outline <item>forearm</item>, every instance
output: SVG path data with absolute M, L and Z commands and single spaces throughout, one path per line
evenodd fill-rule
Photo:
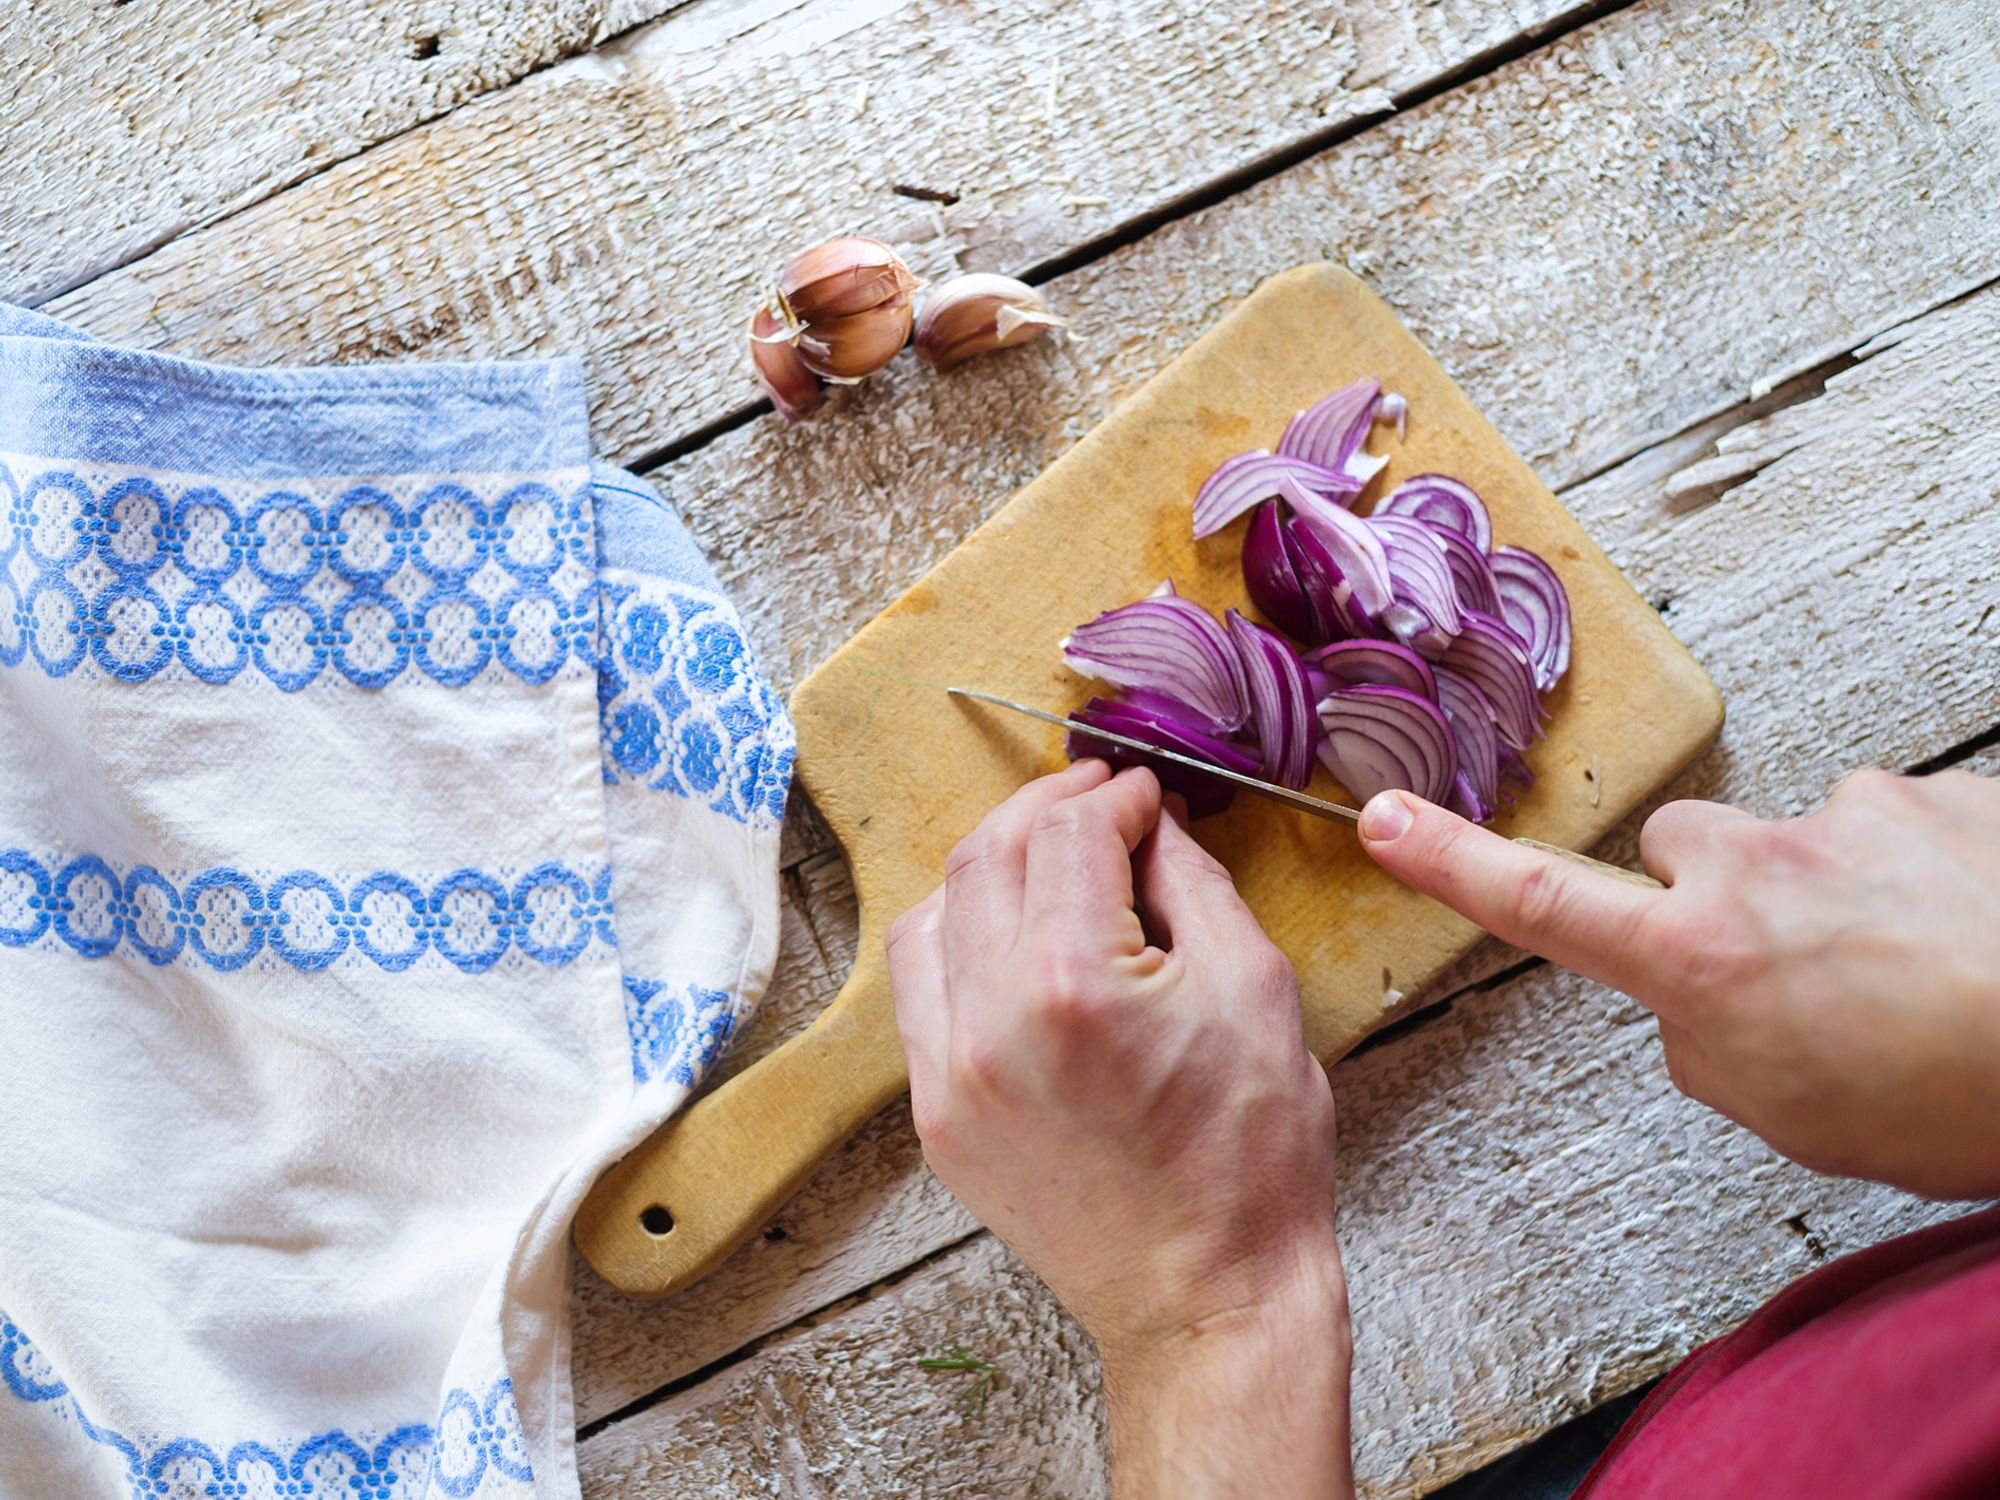
M 1349 1500 L 1353 1494 L 1348 1412 L 1351 1341 L 1344 1293 L 1335 1285 L 1303 1294 L 1227 1327 L 1210 1326 L 1180 1335 L 1169 1345 L 1138 1351 L 1106 1351 L 1105 1372 L 1115 1500 Z

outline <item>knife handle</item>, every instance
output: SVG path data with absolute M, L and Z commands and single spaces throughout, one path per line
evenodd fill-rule
M 885 945 L 864 911 L 856 966 L 837 996 L 807 1029 L 692 1103 L 605 1173 L 578 1211 L 573 1238 L 586 1259 L 605 1280 L 632 1298 L 663 1298 L 707 1274 L 764 1225 L 857 1129 L 907 1088 L 905 1061 L 893 1018 Z
M 1570 862 L 1635 885 L 1653 889 L 1666 889 L 1663 883 L 1641 872 L 1601 861 L 1578 852 L 1530 838 L 1516 837 L 1512 841 L 1519 845 L 1561 857 Z

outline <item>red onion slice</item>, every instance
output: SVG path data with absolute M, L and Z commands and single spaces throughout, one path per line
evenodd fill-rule
M 1566 672 L 1571 648 L 1571 616 L 1565 590 L 1551 567 L 1538 554 L 1508 545 L 1493 552 L 1491 563 L 1500 602 L 1499 615 L 1526 642 L 1534 665 L 1537 688 L 1548 693 Z
M 1492 536 L 1489 511 L 1475 491 L 1457 479 L 1437 473 L 1426 473 L 1407 480 L 1374 506 L 1374 516 L 1401 515 L 1455 530 L 1483 553 L 1491 552 Z
M 1306 492 L 1319 495 L 1336 507 L 1345 506 L 1359 494 L 1363 485 L 1344 474 L 1294 456 L 1256 451 L 1233 456 L 1213 471 L 1198 490 L 1193 505 L 1193 535 L 1197 540 L 1212 534 L 1261 502 L 1277 497 L 1288 482 Z
M 1315 643 L 1332 639 L 1371 636 L 1377 631 L 1374 617 L 1357 597 L 1321 537 L 1296 516 L 1286 523 L 1285 538 L 1293 567 L 1307 601 L 1322 627 L 1317 635 L 1305 638 Z
M 1368 684 L 1336 690 L 1318 704 L 1319 719 L 1326 737 L 1319 747 L 1319 758 L 1354 798 L 1362 803 L 1384 789 L 1399 788 L 1441 803 L 1449 796 L 1457 770 L 1449 725 L 1436 703 L 1397 687 Z
M 1458 786 L 1454 792 L 1454 808 L 1478 823 L 1492 818 L 1498 803 L 1502 745 L 1496 731 L 1496 711 L 1484 692 L 1470 679 L 1442 665 L 1436 670 L 1437 699 L 1451 728 L 1458 761 Z M 1456 806 L 1461 799 L 1467 806 Z
M 1319 599 L 1329 592 L 1323 585 L 1309 591 L 1300 573 L 1298 549 L 1291 539 L 1278 502 L 1272 500 L 1256 510 L 1247 529 L 1241 555 L 1242 572 L 1250 600 L 1280 629 L 1294 638 L 1317 644 L 1332 633 L 1323 617 Z
M 1460 632 L 1438 660 L 1438 665 L 1461 674 L 1482 692 L 1492 709 L 1494 722 L 1502 740 L 1519 751 L 1539 736 L 1543 715 L 1525 642 L 1499 620 L 1475 611 L 1466 611 Z
M 1128 688 L 1160 694 L 1187 706 L 1187 717 L 1211 731 L 1231 732 L 1244 724 L 1249 713 L 1241 661 L 1222 627 L 1203 608 L 1175 594 L 1158 595 L 1109 611 L 1077 629 L 1061 643 L 1064 660 L 1073 670 Z
M 1414 652 L 1400 644 L 1376 640 L 1344 640 L 1305 653 L 1303 660 L 1310 674 L 1316 670 L 1329 678 L 1329 689 L 1366 683 L 1395 686 L 1428 699 L 1437 699 L 1437 685 L 1430 665 Z
M 1363 522 L 1380 537 L 1389 569 L 1395 606 L 1385 614 L 1384 622 L 1400 641 L 1434 658 L 1442 653 L 1460 629 L 1460 608 L 1449 559 L 1433 527 L 1405 516 L 1375 516 Z
M 1251 730 L 1262 751 L 1265 777 L 1279 785 L 1296 790 L 1304 788 L 1310 780 L 1313 752 L 1319 733 L 1305 670 L 1287 641 L 1232 609 L 1226 616 L 1227 631 L 1242 659 L 1248 690 Z
M 1169 714 L 1096 696 L 1070 716 L 1085 723 L 1200 759 L 1245 775 L 1260 775 L 1261 765 L 1253 755 Z M 1089 757 L 1104 759 L 1116 769 L 1143 764 L 1153 769 L 1164 787 L 1182 794 L 1193 818 L 1223 811 L 1233 800 L 1235 789 L 1224 781 L 1089 736 L 1086 730 L 1071 730 L 1064 745 L 1071 760 Z
M 1357 495 L 1388 460 L 1365 452 L 1364 444 L 1382 397 L 1379 381 L 1364 378 L 1296 414 L 1285 430 L 1278 447 L 1278 454 L 1297 458 L 1344 475 L 1355 483 Z
M 1381 538 L 1353 513 L 1292 481 L 1281 481 L 1282 495 L 1294 512 L 1295 521 L 1311 531 L 1364 616 L 1372 621 L 1393 603 L 1392 583 L 1387 555 Z
M 1445 551 L 1460 607 L 1496 616 L 1501 615 L 1501 601 L 1492 567 L 1488 557 L 1458 532 L 1434 523 L 1425 523 Z

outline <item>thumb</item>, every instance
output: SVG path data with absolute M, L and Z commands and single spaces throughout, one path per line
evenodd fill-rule
M 1384 791 L 1370 800 L 1362 812 L 1358 829 L 1366 852 L 1397 879 L 1447 905 L 1497 937 L 1629 993 L 1652 971 L 1643 931 L 1665 893 L 1645 889 L 1552 854 L 1518 844 L 1475 825 L 1445 809 L 1404 791 Z

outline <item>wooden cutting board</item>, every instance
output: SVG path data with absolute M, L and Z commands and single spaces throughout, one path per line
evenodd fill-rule
M 1723 709 L 1712 683 L 1650 608 L 1383 303 L 1341 268 L 1316 264 L 1273 278 L 1165 369 L 812 674 L 793 694 L 800 778 L 851 861 L 861 912 L 857 967 L 814 1026 L 698 1102 L 605 1176 L 578 1217 L 577 1242 L 600 1274 L 633 1296 L 662 1296 L 703 1275 L 778 1209 L 827 1154 L 907 1087 L 882 952 L 887 926 L 937 883 L 949 847 L 1023 781 L 1062 765 L 1059 730 L 945 697 L 946 684 L 964 684 L 1058 711 L 1079 703 L 1092 687 L 1060 664 L 1056 641 L 1073 626 L 1152 591 L 1164 577 L 1213 611 L 1246 604 L 1238 563 L 1243 521 L 1200 543 L 1190 539 L 1190 500 L 1205 475 L 1234 452 L 1274 445 L 1293 412 L 1370 374 L 1410 401 L 1406 440 L 1379 426 L 1369 446 L 1390 458 L 1370 497 L 1421 471 L 1443 471 L 1472 484 L 1492 510 L 1496 543 L 1527 545 L 1552 563 L 1569 592 L 1576 627 L 1571 669 L 1552 697 L 1549 736 L 1528 754 L 1537 783 L 1495 827 L 1576 850 L 1593 843 L 1685 764 L 1719 729 Z M 1242 797 L 1228 813 L 1194 826 L 1298 972 L 1307 1042 L 1329 1063 L 1392 1017 L 1384 989 L 1415 992 L 1478 937 L 1472 925 L 1383 876 L 1360 851 L 1352 830 Z M 1321 769 L 1312 791 L 1352 802 Z

